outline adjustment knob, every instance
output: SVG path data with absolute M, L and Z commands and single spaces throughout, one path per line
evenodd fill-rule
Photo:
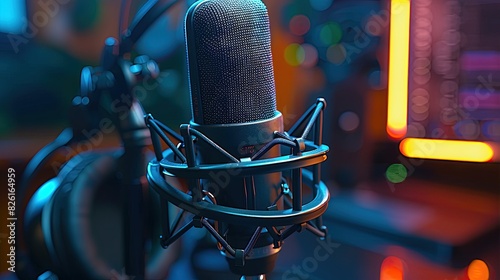
M 104 49 L 103 50 L 101 60 L 101 67 L 105 70 L 111 70 L 116 63 L 119 55 L 119 44 L 118 40 L 112 37 L 108 37 L 105 41 Z
M 95 84 L 93 78 L 93 73 L 94 71 L 92 67 L 88 66 L 82 69 L 81 75 L 80 88 L 80 92 L 82 96 L 88 96 L 95 91 Z
M 141 55 L 143 56 L 139 56 L 134 59 L 134 64 L 130 67 L 130 71 L 136 76 L 140 79 L 151 78 L 155 79 L 158 77 L 160 72 L 158 64 L 147 56 L 145 55 Z

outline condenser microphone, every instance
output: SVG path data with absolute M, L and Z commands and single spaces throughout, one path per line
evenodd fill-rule
M 148 180 L 151 186 L 163 199 L 161 246 L 166 248 L 191 228 L 203 227 L 215 238 L 233 273 L 254 279 L 262 279 L 273 270 L 277 256 L 284 240 L 294 233 L 305 229 L 322 238 L 326 237 L 328 230 L 322 225 L 321 216 L 327 209 L 329 197 L 328 189 L 321 179 L 319 164 L 325 161 L 329 147 L 322 144 L 323 110 L 327 103 L 321 98 L 305 112 L 289 130 L 284 132 L 281 112 L 276 111 L 276 98 L 271 48 L 271 39 L 267 9 L 260 0 L 203 0 L 194 3 L 187 12 L 185 28 L 192 112 L 192 122 L 180 126 L 181 135 L 177 135 L 150 115 L 145 116 L 145 120 L 150 129 L 156 158 L 148 166 Z M 169 202 L 182 209 L 172 225 L 167 211 Z M 192 213 L 192 220 L 181 226 L 180 222 L 185 213 Z M 303 201 L 302 186 L 309 187 L 311 196 Z M 170 148 L 163 151 L 160 139 Z M 176 145 L 170 140 L 172 136 L 180 142 Z M 183 185 L 177 182 L 176 178 L 183 179 Z M 189 189 L 187 193 L 183 189 L 186 183 Z
M 192 112 L 192 119 L 190 126 L 202 133 L 228 153 L 223 153 L 202 141 L 195 142 L 197 164 L 211 164 L 237 162 L 251 159 L 258 151 L 272 140 L 276 132 L 283 132 L 282 114 L 276 110 L 276 97 L 273 65 L 271 51 L 271 40 L 268 15 L 266 7 L 260 0 L 206 0 L 195 3 L 189 10 L 186 17 L 186 40 Z M 281 189 L 281 173 L 277 172 L 253 176 L 243 176 L 236 170 L 232 170 L 212 172 L 210 178 L 201 180 L 201 187 L 214 196 L 218 205 L 241 209 L 259 210 L 278 209 L 283 207 L 276 201 Z M 232 272 L 241 275 L 258 275 L 272 271 L 279 248 L 274 248 L 271 236 L 264 230 L 255 241 L 255 246 L 244 265 L 238 265 L 234 257 L 226 254 Z M 225 232 L 228 243 L 238 248 L 245 247 L 254 234 L 256 227 L 219 223 L 219 232 Z M 279 157 L 281 152 L 277 146 L 266 153 L 264 158 Z

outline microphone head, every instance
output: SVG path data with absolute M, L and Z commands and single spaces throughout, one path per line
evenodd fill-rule
M 201 125 L 243 123 L 269 119 L 276 115 L 276 98 L 273 65 L 272 61 L 269 19 L 266 6 L 259 0 L 203 0 L 194 4 L 189 10 L 186 17 L 186 41 L 193 121 Z

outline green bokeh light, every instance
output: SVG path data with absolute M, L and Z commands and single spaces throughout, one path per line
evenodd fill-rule
M 387 168 L 386 173 L 386 179 L 392 183 L 400 183 L 404 181 L 407 177 L 408 173 L 406 167 L 402 164 L 392 164 Z
M 338 23 L 334 22 L 330 22 L 328 23 L 327 23 L 321 28 L 320 33 L 320 39 L 322 43 L 328 46 L 335 44 L 336 44 L 341 41 L 342 35 L 342 31 L 341 27 Z

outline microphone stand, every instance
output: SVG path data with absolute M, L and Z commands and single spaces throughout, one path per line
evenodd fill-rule
M 147 184 L 144 164 L 146 160 L 145 151 L 150 144 L 148 137 L 150 137 L 149 131 L 146 127 L 143 120 L 144 111 L 136 99 L 134 100 L 126 119 L 122 121 L 119 126 L 119 131 L 123 143 L 124 151 L 119 169 L 122 177 L 121 187 L 123 202 L 125 257 L 125 267 L 127 275 L 140 279 L 144 279 L 145 271 L 144 229 L 145 211 L 144 203 L 145 195 L 144 191 L 147 190 Z
M 122 29 L 128 17 L 127 13 L 130 7 L 130 0 L 123 0 L 119 26 L 121 35 L 120 41 L 114 38 L 106 39 L 100 66 L 96 68 L 86 67 L 82 70 L 81 81 L 81 96 L 90 99 L 90 104 L 100 103 L 94 99 L 100 100 L 101 93 L 108 91 L 112 100 L 124 103 L 126 110 L 114 110 L 113 103 L 110 104 L 113 121 L 118 130 L 124 150 L 118 169 L 117 175 L 121 179 L 124 226 L 124 244 L 125 252 L 124 261 L 126 274 L 136 279 L 144 279 L 145 275 L 144 224 L 145 216 L 144 193 L 149 187 L 146 179 L 145 158 L 147 148 L 151 143 L 151 137 L 149 129 L 146 125 L 144 119 L 145 112 L 132 91 L 139 81 L 151 78 L 155 79 L 159 74 L 159 69 L 157 63 L 144 56 L 137 57 L 133 64 L 124 59 L 132 50 L 135 44 L 149 27 L 165 12 L 171 8 L 179 0 L 150 0 L 140 9 L 128 28 L 124 32 Z
M 87 66 L 82 70 L 81 83 L 81 95 L 90 99 L 89 104 L 98 104 L 103 93 L 109 93 L 112 100 L 110 108 L 112 120 L 120 136 L 124 151 L 118 167 L 117 176 L 120 181 L 124 223 L 124 244 L 125 252 L 124 261 L 126 274 L 137 279 L 144 279 L 145 273 L 145 253 L 144 246 L 145 236 L 144 232 L 145 208 L 144 201 L 145 197 L 144 193 L 148 187 L 145 168 L 147 147 L 151 145 L 151 137 L 149 129 L 146 125 L 144 119 L 145 112 L 133 93 L 133 89 L 141 80 L 155 78 L 159 75 L 159 69 L 157 63 L 144 56 L 138 56 L 133 64 L 119 56 L 119 42 L 113 38 L 108 38 L 105 43 L 100 67 L 92 68 Z

